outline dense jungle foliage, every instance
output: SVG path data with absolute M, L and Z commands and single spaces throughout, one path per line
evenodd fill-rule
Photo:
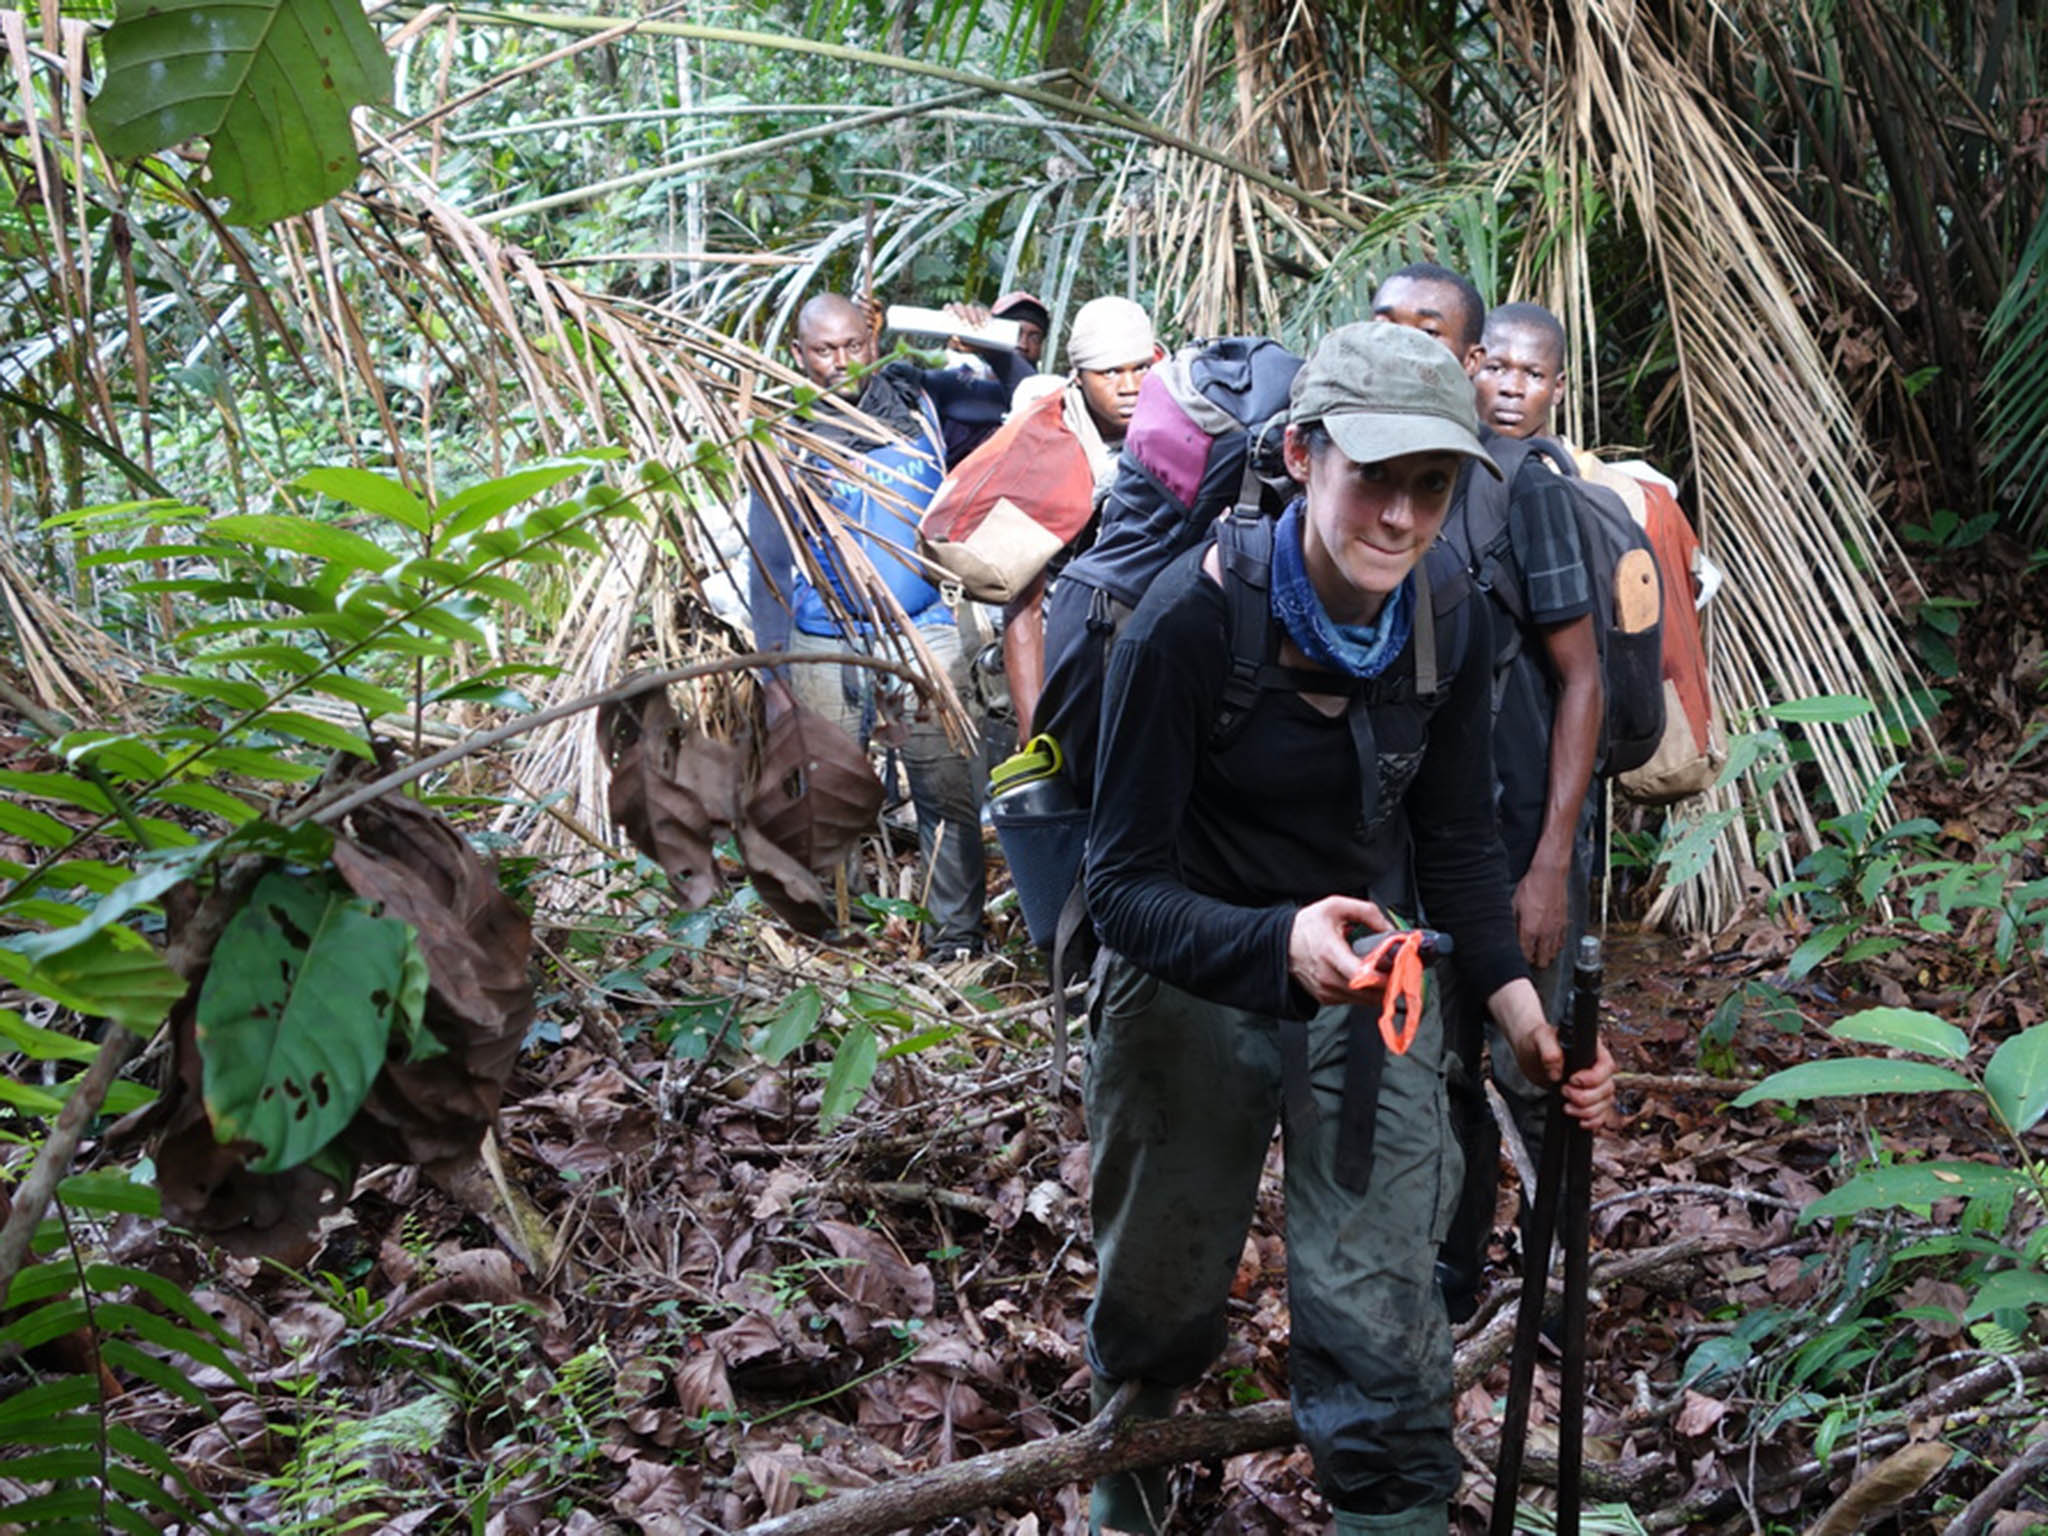
M 2048 859 L 2048 393 L 2048 22 L 2019 0 L 1399 0 L 1137 6 L 1114 0 L 726 0 L 615 11 L 342 0 L 57 0 L 0 14 L 8 93 L 0 162 L 0 1217 L 0 1529 L 32 1531 L 1060 1531 L 1085 1528 L 1085 1481 L 1121 1458 L 1174 1458 L 1185 1529 L 1298 1531 L 1326 1518 L 1285 1414 L 1287 1329 L 1275 1186 L 1240 1270 L 1234 1337 L 1179 1451 L 1089 1435 L 1080 1327 L 1092 1280 L 1077 1059 L 1048 1082 L 1049 983 L 1006 891 L 987 958 L 940 966 L 919 949 L 916 859 L 855 794 L 790 796 L 791 742 L 764 726 L 748 662 L 742 498 L 807 431 L 788 348 L 796 306 L 823 286 L 927 305 L 1029 287 L 1064 321 L 1098 293 L 1146 302 L 1171 341 L 1244 331 L 1307 345 L 1406 260 L 1436 258 L 1568 320 L 1573 437 L 1662 468 L 1728 581 L 1705 623 L 1731 762 L 1712 793 L 1614 826 L 1609 1014 L 1629 1123 L 1598 1151 L 1588 1477 L 1605 1530 L 2020 1532 L 2048 1527 Z M 1460 1523 L 1484 1529 L 1519 1264 L 1508 1188 L 1481 1314 L 1459 1332 Z M 690 836 L 648 857 L 623 830 L 622 785 L 671 805 Z M 865 878 L 835 889 L 829 872 L 853 843 Z M 919 1480 L 961 1462 L 985 1482 Z

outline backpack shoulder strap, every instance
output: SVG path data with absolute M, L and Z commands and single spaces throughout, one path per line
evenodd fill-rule
M 1420 697 L 1430 697 L 1438 691 L 1439 685 L 1435 619 L 1436 613 L 1427 554 L 1414 568 L 1415 587 L 1411 642 L 1415 655 L 1415 690 Z
M 1548 461 L 1556 472 L 1569 479 L 1580 479 L 1576 459 L 1572 452 L 1556 439 L 1546 435 L 1535 435 L 1519 441 L 1523 457 L 1533 452 Z M 1499 447 L 1499 439 L 1491 446 Z
M 1250 512 L 1241 506 L 1217 522 L 1217 548 L 1228 615 L 1230 665 L 1213 737 L 1219 744 L 1234 734 L 1254 705 L 1270 658 L 1271 609 L 1269 596 L 1274 530 L 1273 523 L 1257 513 L 1256 489 Z
M 1518 440 L 1495 435 L 1486 439 L 1486 447 L 1502 474 L 1496 479 L 1476 466 L 1466 474 L 1464 491 L 1446 522 L 1446 535 L 1466 563 L 1470 575 L 1519 625 L 1526 619 L 1527 607 L 1512 559 L 1508 510 L 1515 480 L 1529 456 L 1532 440 Z

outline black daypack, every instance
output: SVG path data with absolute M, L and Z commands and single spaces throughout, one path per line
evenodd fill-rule
M 1445 529 L 1445 539 L 1456 549 L 1474 579 L 1514 622 L 1495 625 L 1495 708 L 1499 708 L 1503 679 L 1521 651 L 1529 610 L 1510 548 L 1508 510 L 1513 484 L 1531 453 L 1544 458 L 1571 489 L 1581 550 L 1592 582 L 1594 627 L 1600 655 L 1605 703 L 1597 768 L 1600 777 L 1614 777 L 1643 765 L 1655 754 L 1664 732 L 1665 700 L 1662 679 L 1661 592 L 1654 554 L 1646 534 L 1617 495 L 1580 477 L 1571 453 L 1550 437 L 1513 438 L 1490 436 L 1486 445 L 1502 472 L 1501 479 L 1468 470 L 1461 499 Z
M 1173 560 L 1205 539 L 1212 524 L 1234 508 L 1251 515 L 1276 516 L 1295 492 L 1280 457 L 1290 389 L 1302 359 L 1266 338 L 1224 338 L 1186 347 L 1146 375 L 1092 547 L 1064 568 L 1046 604 L 1044 685 L 1034 726 L 1057 739 L 1084 804 L 1092 787 L 1104 672 L 1110 643 L 1149 585 Z

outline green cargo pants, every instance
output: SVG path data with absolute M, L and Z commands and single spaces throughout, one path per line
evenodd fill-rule
M 1452 1444 L 1452 1346 L 1432 1267 L 1460 1185 L 1461 1162 L 1446 1110 L 1444 1036 L 1433 988 L 1411 1051 L 1387 1059 L 1380 1087 L 1370 1186 L 1359 1194 L 1332 1177 L 1345 1064 L 1345 1008 L 1325 1008 L 1309 1026 L 1309 1077 L 1318 1112 L 1313 1126 L 1288 1125 L 1285 1142 L 1291 1393 L 1296 1426 L 1314 1458 L 1322 1491 L 1339 1512 L 1338 1530 L 1438 1536 L 1447 1530 L 1447 1502 L 1458 1486 L 1461 1466 Z M 1103 1386 L 1130 1379 L 1173 1389 L 1196 1382 L 1225 1344 L 1227 1296 L 1252 1216 L 1262 1167 L 1283 1102 L 1283 1061 L 1277 1021 L 1196 998 L 1109 954 L 1100 994 L 1086 1091 L 1099 1286 L 1088 1315 L 1088 1358 Z M 1094 1507 L 1097 1526 L 1150 1533 L 1159 1504 L 1132 1476 L 1099 1483 Z

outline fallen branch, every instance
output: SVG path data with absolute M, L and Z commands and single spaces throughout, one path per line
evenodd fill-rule
M 840 1496 L 751 1526 L 745 1536 L 874 1536 L 951 1517 L 1048 1488 L 1156 1465 L 1220 1458 L 1292 1444 L 1296 1437 L 1288 1403 L 1270 1402 L 1228 1412 L 1118 1422 L 1119 1405 L 1113 1402 L 1101 1415 L 1075 1431 L 997 1451 Z
M 1115 1401 L 1100 1416 L 1073 1432 L 997 1451 L 840 1496 L 749 1527 L 746 1536 L 871 1536 L 955 1517 L 986 1506 L 1118 1472 L 1191 1461 L 1220 1459 L 1296 1443 L 1289 1404 L 1274 1401 L 1227 1412 L 1117 1423 Z M 1592 1271 L 1595 1283 L 1639 1282 L 1658 1273 L 1688 1267 L 1708 1253 L 1736 1245 L 1734 1239 L 1695 1234 L 1654 1250 L 1606 1256 Z M 1638 1501 L 1671 1470 L 1661 1458 L 1649 1457 L 1584 1468 L 1585 1489 L 1598 1498 Z M 1514 1329 L 1511 1312 L 1460 1346 L 1453 1370 L 1458 1391 L 1482 1377 L 1506 1353 Z M 1555 1482 L 1556 1460 L 1530 1458 L 1530 1480 Z
M 813 1185 L 805 1194 L 825 1194 L 862 1202 L 872 1207 L 884 1201 L 921 1205 L 930 1203 L 969 1213 L 985 1221 L 994 1221 L 1000 1214 L 996 1201 L 923 1181 L 888 1181 L 841 1178 Z
M 1976 1536 L 1987 1528 L 1994 1517 L 2039 1473 L 2048 1467 L 2048 1432 L 2037 1436 L 2014 1461 L 1996 1476 L 1943 1531 L 1942 1536 Z
M 1661 1279 L 1691 1272 L 1706 1255 L 1741 1247 L 1740 1239 L 1733 1235 L 1695 1233 L 1654 1249 L 1595 1256 L 1589 1270 L 1589 1285 L 1596 1288 L 1627 1283 L 1653 1286 Z M 1485 1376 L 1512 1349 L 1519 1286 L 1507 1288 L 1487 1322 L 1461 1339 L 1454 1360 L 1454 1384 L 1460 1392 Z M 1546 1298 L 1546 1316 L 1561 1315 L 1561 1292 L 1553 1289 Z
M 1613 1080 L 1617 1090 L 1633 1089 L 1646 1091 L 1697 1092 L 1739 1095 L 1755 1085 L 1755 1080 L 1729 1078 L 1696 1074 L 1657 1074 L 1621 1071 L 1616 1073 Z

